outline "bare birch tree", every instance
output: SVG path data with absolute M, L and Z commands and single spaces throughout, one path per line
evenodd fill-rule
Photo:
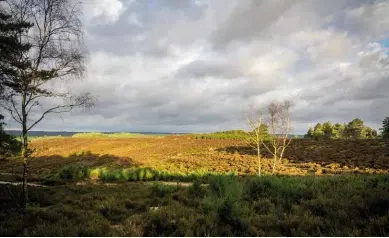
M 262 172 L 262 165 L 261 146 L 263 143 L 264 137 L 262 131 L 263 120 L 262 119 L 262 114 L 260 110 L 256 110 L 252 105 L 249 105 L 249 110 L 246 114 L 246 119 L 249 126 L 252 131 L 248 132 L 248 137 L 246 141 L 248 145 L 255 149 L 257 155 L 258 171 L 258 176 L 261 176 Z
M 27 133 L 50 113 L 57 113 L 68 112 L 77 107 L 84 106 L 89 107 L 93 105 L 93 99 L 89 93 L 79 95 L 73 94 L 71 89 L 59 88 L 57 83 L 75 79 L 81 79 L 85 69 L 84 62 L 86 53 L 82 41 L 83 32 L 80 17 L 80 4 L 70 0 L 8 0 L 7 4 L 15 21 L 34 23 L 29 30 L 20 32 L 18 38 L 21 43 L 31 45 L 30 49 L 18 56 L 20 65 L 14 65 L 18 75 L 5 79 L 5 92 L 9 98 L 8 103 L 2 104 L 3 108 L 7 110 L 14 120 L 21 125 L 22 133 L 22 155 L 24 168 L 23 173 L 22 205 L 25 211 L 28 200 L 27 180 L 28 170 L 28 161 L 31 154 L 28 144 Z
M 289 145 L 291 141 L 289 135 L 291 131 L 290 118 L 290 112 L 291 102 L 286 99 L 283 103 L 277 102 L 271 102 L 267 109 L 268 111 L 268 115 L 267 122 L 269 130 L 270 138 L 270 147 L 264 143 L 263 144 L 266 149 L 271 153 L 273 157 L 272 172 L 274 175 L 278 163 L 281 163 L 283 157 L 286 149 Z

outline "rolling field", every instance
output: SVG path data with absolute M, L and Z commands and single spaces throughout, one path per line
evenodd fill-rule
M 135 138 L 104 138 L 100 137 L 80 138 L 57 138 L 35 139 L 30 143 L 34 150 L 33 157 L 30 161 L 30 171 L 32 175 L 46 175 L 56 171 L 67 164 L 81 164 L 93 168 L 121 168 L 146 167 L 161 171 L 185 173 L 205 172 L 224 173 L 234 172 L 239 175 L 255 175 L 257 166 L 256 153 L 242 141 L 213 139 L 195 139 L 190 136 L 167 136 L 163 137 Z M 387 173 L 389 168 L 389 149 L 388 141 L 378 140 L 337 140 L 319 141 L 298 139 L 292 141 L 285 154 L 285 158 L 279 166 L 277 173 L 281 175 L 318 175 L 351 173 L 356 174 L 368 174 Z M 21 159 L 11 158 L 0 161 L 0 165 L 3 173 L 20 173 L 22 169 Z M 271 155 L 263 151 L 266 158 L 263 162 L 264 173 L 271 173 Z
M 117 138 L 113 137 L 54 138 L 34 139 L 31 143 L 34 152 L 30 162 L 30 180 L 47 186 L 29 186 L 30 200 L 27 217 L 23 215 L 18 205 L 18 187 L 0 184 L 0 236 L 20 236 L 26 226 L 30 236 L 387 236 L 389 232 L 389 179 L 388 174 L 389 164 L 388 141 L 379 140 L 335 141 L 293 140 L 278 171 L 279 175 L 307 175 L 303 176 L 255 176 L 257 163 L 255 153 L 240 140 L 196 139 L 190 136 Z M 1 180 L 15 181 L 21 178 L 22 166 L 20 158 L 0 159 Z M 147 175 L 147 169 L 180 174 L 194 174 L 187 184 L 149 180 L 181 181 L 162 174 Z M 265 172 L 270 173 L 271 158 L 264 160 Z M 94 181 L 96 168 L 100 173 L 98 177 L 102 182 Z M 240 176 L 226 175 L 230 172 L 250 176 Z M 52 175 L 57 176 L 54 184 L 49 182 Z M 203 177 L 199 176 L 208 173 L 212 175 Z M 108 173 L 109 169 L 117 172 Z M 139 171 L 133 174 L 132 169 Z

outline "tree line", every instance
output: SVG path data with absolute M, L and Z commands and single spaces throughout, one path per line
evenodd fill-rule
M 322 123 L 317 123 L 314 127 L 310 127 L 307 132 L 304 136 L 304 138 L 313 139 L 373 139 L 378 137 L 377 131 L 365 125 L 363 121 L 359 118 L 355 118 L 351 122 L 342 124 L 338 123 L 333 124 L 329 121 Z

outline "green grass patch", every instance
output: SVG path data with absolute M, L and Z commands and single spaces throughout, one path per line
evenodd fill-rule
M 167 181 L 188 182 L 192 182 L 198 180 L 205 182 L 211 177 L 216 176 L 227 175 L 222 173 L 212 172 L 205 170 L 200 170 L 190 173 L 184 173 L 164 171 L 160 171 L 149 168 L 114 168 L 104 167 L 90 168 L 84 165 L 73 164 L 71 165 L 67 165 L 60 168 L 57 173 L 48 176 L 49 180 L 56 177 L 68 181 L 75 181 L 89 179 L 99 180 L 103 182 L 114 182 L 137 181 Z
M 254 136 L 254 132 L 249 132 L 241 130 L 229 130 L 231 131 L 226 131 L 210 133 L 197 134 L 193 134 L 191 138 L 198 139 L 219 139 L 240 140 L 248 140 Z M 269 135 L 267 129 L 268 128 L 264 126 L 262 129 L 261 133 L 264 139 L 267 140 L 269 139 Z

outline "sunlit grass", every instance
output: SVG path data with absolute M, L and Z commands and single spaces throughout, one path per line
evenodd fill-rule
M 36 140 L 49 139 L 60 139 L 73 137 L 74 138 L 142 138 L 159 137 L 163 137 L 167 135 L 161 134 L 151 134 L 131 133 L 124 132 L 112 133 L 91 132 L 87 132 L 85 133 L 76 133 L 70 136 L 68 135 L 64 136 L 60 135 L 50 136 L 51 135 L 33 136 L 28 136 L 28 141 Z M 21 141 L 22 137 L 20 136 L 16 136 L 17 140 Z
M 209 177 L 216 176 L 222 176 L 233 175 L 236 173 L 220 173 L 208 171 L 204 169 L 188 173 L 165 171 L 161 171 L 150 168 L 120 168 L 100 167 L 90 168 L 87 166 L 80 164 L 69 164 L 71 165 L 66 165 L 60 168 L 57 173 L 52 173 L 47 176 L 51 183 L 54 178 L 63 181 L 72 181 L 89 180 L 105 182 L 120 182 L 143 181 L 167 181 L 188 182 L 192 182 L 196 180 L 206 181 Z

